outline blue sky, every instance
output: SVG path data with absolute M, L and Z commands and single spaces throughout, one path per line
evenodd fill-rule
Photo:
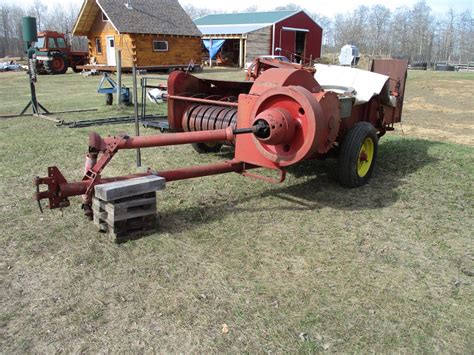
M 383 4 L 392 9 L 405 5 L 410 6 L 417 2 L 414 0 L 399 0 L 393 1 L 369 0 L 341 0 L 337 1 L 309 0 L 261 0 L 257 1 L 253 0 L 241 0 L 237 1 L 220 1 L 216 9 L 226 11 L 242 10 L 258 3 L 259 10 L 268 10 L 277 6 L 281 6 L 291 2 L 298 4 L 312 11 L 330 17 L 339 12 L 344 12 L 355 8 L 360 5 L 366 5 Z M 432 10 L 439 13 L 446 12 L 451 6 L 456 12 L 460 12 L 469 9 L 474 12 L 474 0 L 426 0 Z M 192 4 L 196 6 L 212 8 L 216 8 L 216 0 L 179 0 L 181 4 Z M 64 4 L 71 3 L 81 4 L 83 0 L 64 0 L 58 1 L 52 0 L 42 1 L 50 6 L 55 2 Z M 34 0 L 0 0 L 0 3 L 4 2 L 25 5 L 32 4 Z

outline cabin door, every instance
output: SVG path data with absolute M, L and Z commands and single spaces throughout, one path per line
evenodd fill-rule
M 116 66 L 116 60 L 115 47 L 115 43 L 114 36 L 106 36 L 106 47 L 107 61 L 107 65 L 112 66 Z

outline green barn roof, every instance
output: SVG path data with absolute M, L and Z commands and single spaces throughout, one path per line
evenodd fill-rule
M 210 14 L 194 20 L 194 23 L 198 26 L 221 25 L 230 25 L 253 24 L 262 24 L 275 23 L 280 21 L 300 11 L 272 11 L 268 12 L 237 13 L 215 14 Z

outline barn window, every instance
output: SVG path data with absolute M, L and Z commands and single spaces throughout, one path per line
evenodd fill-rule
M 162 41 L 154 40 L 153 43 L 153 51 L 168 51 L 168 42 L 166 41 Z
M 102 50 L 100 38 L 95 38 L 96 50 L 97 53 L 100 54 L 102 53 Z
M 102 21 L 108 21 L 108 18 L 104 12 L 102 12 Z

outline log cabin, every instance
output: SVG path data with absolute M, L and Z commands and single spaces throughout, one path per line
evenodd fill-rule
M 73 29 L 73 34 L 77 36 L 87 36 L 89 46 L 89 56 L 98 65 L 113 67 L 117 66 L 116 57 L 117 50 L 121 50 L 122 68 L 131 68 L 134 63 L 139 68 L 154 68 L 180 66 L 186 66 L 191 62 L 201 64 L 201 33 L 191 19 L 186 13 L 177 0 L 84 0 L 80 12 Z

